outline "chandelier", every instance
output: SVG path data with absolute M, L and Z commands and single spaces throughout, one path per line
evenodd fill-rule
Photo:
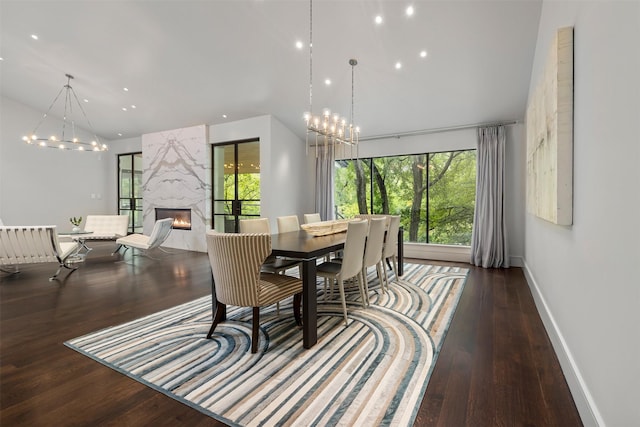
M 335 112 L 332 113 L 329 108 L 324 108 L 321 115 L 314 115 L 312 102 L 313 100 L 313 57 L 312 53 L 313 45 L 312 37 L 313 35 L 313 0 L 310 0 L 310 22 L 309 45 L 309 111 L 304 113 L 304 119 L 306 123 L 307 133 L 307 154 L 309 145 L 314 145 L 316 148 L 316 158 L 318 155 L 318 147 L 322 146 L 326 154 L 330 148 L 335 153 L 336 147 L 340 147 L 351 146 L 351 156 L 353 159 L 353 149 L 356 148 L 356 158 L 359 139 L 360 128 L 354 124 L 354 71 L 355 67 L 358 63 L 356 59 L 350 59 L 349 64 L 351 67 L 351 108 L 349 120 Z M 310 135 L 315 141 L 310 141 Z
M 22 140 L 28 144 L 65 150 L 88 151 L 108 151 L 107 144 L 102 144 L 95 133 L 77 96 L 73 88 L 71 87 L 70 82 L 74 77 L 69 74 L 64 74 L 67 78 L 67 82 L 59 92 L 40 121 L 29 135 L 23 136 Z M 61 133 L 59 135 L 51 135 L 47 137 L 42 137 L 38 136 L 38 130 L 43 123 L 62 94 L 64 91 L 64 113 Z M 86 121 L 90 130 L 94 134 L 94 138 L 89 142 L 80 140 L 76 135 L 75 122 L 73 119 L 73 101 L 75 101 Z

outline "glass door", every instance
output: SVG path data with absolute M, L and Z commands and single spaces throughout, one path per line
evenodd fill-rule
M 142 190 L 142 152 L 131 153 L 118 155 L 118 215 L 129 215 L 129 233 L 142 233 L 143 227 L 143 215 L 142 211 L 143 207 Z
M 213 214 L 213 228 L 220 232 L 238 232 L 240 219 L 260 216 L 260 147 L 259 140 L 252 140 L 248 141 L 239 141 L 214 145 L 212 150 Z

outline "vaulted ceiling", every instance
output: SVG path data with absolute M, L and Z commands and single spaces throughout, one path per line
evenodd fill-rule
M 0 0 L 0 87 L 2 95 L 44 112 L 66 82 L 65 73 L 75 76 L 71 84 L 80 98 L 93 127 L 100 137 L 111 140 L 199 124 L 217 124 L 270 113 L 292 130 L 304 138 L 303 112 L 309 111 L 310 79 L 309 43 L 310 31 L 310 2 L 301 0 L 155 1 L 44 1 Z M 354 115 L 364 137 L 470 124 L 523 119 L 541 9 L 541 0 L 482 1 L 317 0 L 313 2 L 313 112 L 319 112 L 326 107 L 349 117 L 352 97 L 350 58 L 359 61 L 354 70 Z M 405 9 L 411 4 L 415 12 L 409 17 Z

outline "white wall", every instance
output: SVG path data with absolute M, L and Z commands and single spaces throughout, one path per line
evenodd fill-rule
M 585 425 L 640 426 L 640 363 L 640 282 L 636 265 L 640 260 L 640 186 L 640 2 L 597 2 L 544 1 L 529 94 L 540 79 L 551 40 L 556 30 L 564 26 L 574 26 L 574 224 L 567 227 L 553 225 L 529 214 L 525 215 L 526 242 L 525 249 L 526 273 L 540 312 L 557 354 Z
M 261 216 L 269 218 L 272 230 L 277 230 L 276 217 L 280 216 L 296 214 L 301 218 L 303 213 L 309 213 L 309 204 L 313 205 L 313 196 L 309 190 L 309 176 L 312 172 L 305 168 L 306 163 L 304 142 L 294 135 L 276 119 L 269 115 L 249 119 L 209 126 L 209 139 L 212 144 L 256 138 L 260 138 L 261 190 Z
M 2 96 L 0 102 L 0 217 L 6 225 L 56 225 L 61 231 L 70 229 L 69 217 L 91 214 L 116 214 L 115 198 L 111 200 L 111 188 L 115 186 L 115 173 L 107 173 L 116 156 L 110 151 L 98 153 L 61 150 L 31 146 L 21 141 L 22 136 L 32 131 L 44 113 Z M 39 133 L 60 133 L 63 123 L 50 116 L 41 126 Z M 79 135 L 92 136 L 78 131 Z M 101 141 L 111 146 L 111 141 Z
M 506 150 L 505 214 L 508 231 L 509 252 L 512 266 L 521 266 L 524 253 L 524 211 L 525 207 L 524 156 L 526 151 L 524 125 L 519 124 L 505 126 L 507 139 Z M 360 158 L 448 151 L 454 150 L 475 149 L 477 142 L 477 130 L 473 128 L 419 135 L 360 142 L 359 154 Z M 468 262 L 470 257 L 468 248 L 450 247 L 439 245 L 411 244 L 405 243 L 405 256 L 410 257 Z

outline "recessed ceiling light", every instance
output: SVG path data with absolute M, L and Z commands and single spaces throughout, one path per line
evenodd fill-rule
M 127 108 L 126 107 L 122 107 L 122 111 L 127 111 Z
M 0 61 L 3 61 L 5 59 L 2 57 L 0 57 Z
M 83 102 L 88 103 L 89 101 L 89 100 L 85 98 L 84 97 Z
M 123 136 L 123 134 L 121 133 L 116 134 L 119 136 Z
M 133 109 L 136 109 L 137 108 L 136 105 L 131 105 L 132 110 Z
M 297 49 L 301 50 L 304 46 L 303 42 L 301 41 L 296 41 L 295 45 Z
M 226 118 L 225 119 L 228 117 L 226 116 L 228 115 L 224 114 L 223 113 L 222 118 Z
M 402 63 L 400 62 L 396 62 L 395 67 L 398 70 L 402 68 Z
M 328 79 L 325 79 L 324 83 L 326 84 L 324 85 L 330 86 L 332 82 L 331 79 L 327 78 Z
M 382 16 L 381 15 L 377 15 L 375 18 L 375 23 L 378 24 L 382 24 L 383 20 Z
M 420 57 L 422 58 L 426 58 L 427 56 L 427 52 L 428 51 L 424 50 L 420 52 Z
M 414 7 L 411 5 L 407 7 L 405 11 L 407 16 L 413 16 L 414 12 Z
M 32 39 L 37 40 L 39 39 L 38 35 L 34 34 L 32 34 L 31 37 Z
M 124 91 L 128 91 L 130 90 L 126 87 L 124 87 L 123 89 Z

